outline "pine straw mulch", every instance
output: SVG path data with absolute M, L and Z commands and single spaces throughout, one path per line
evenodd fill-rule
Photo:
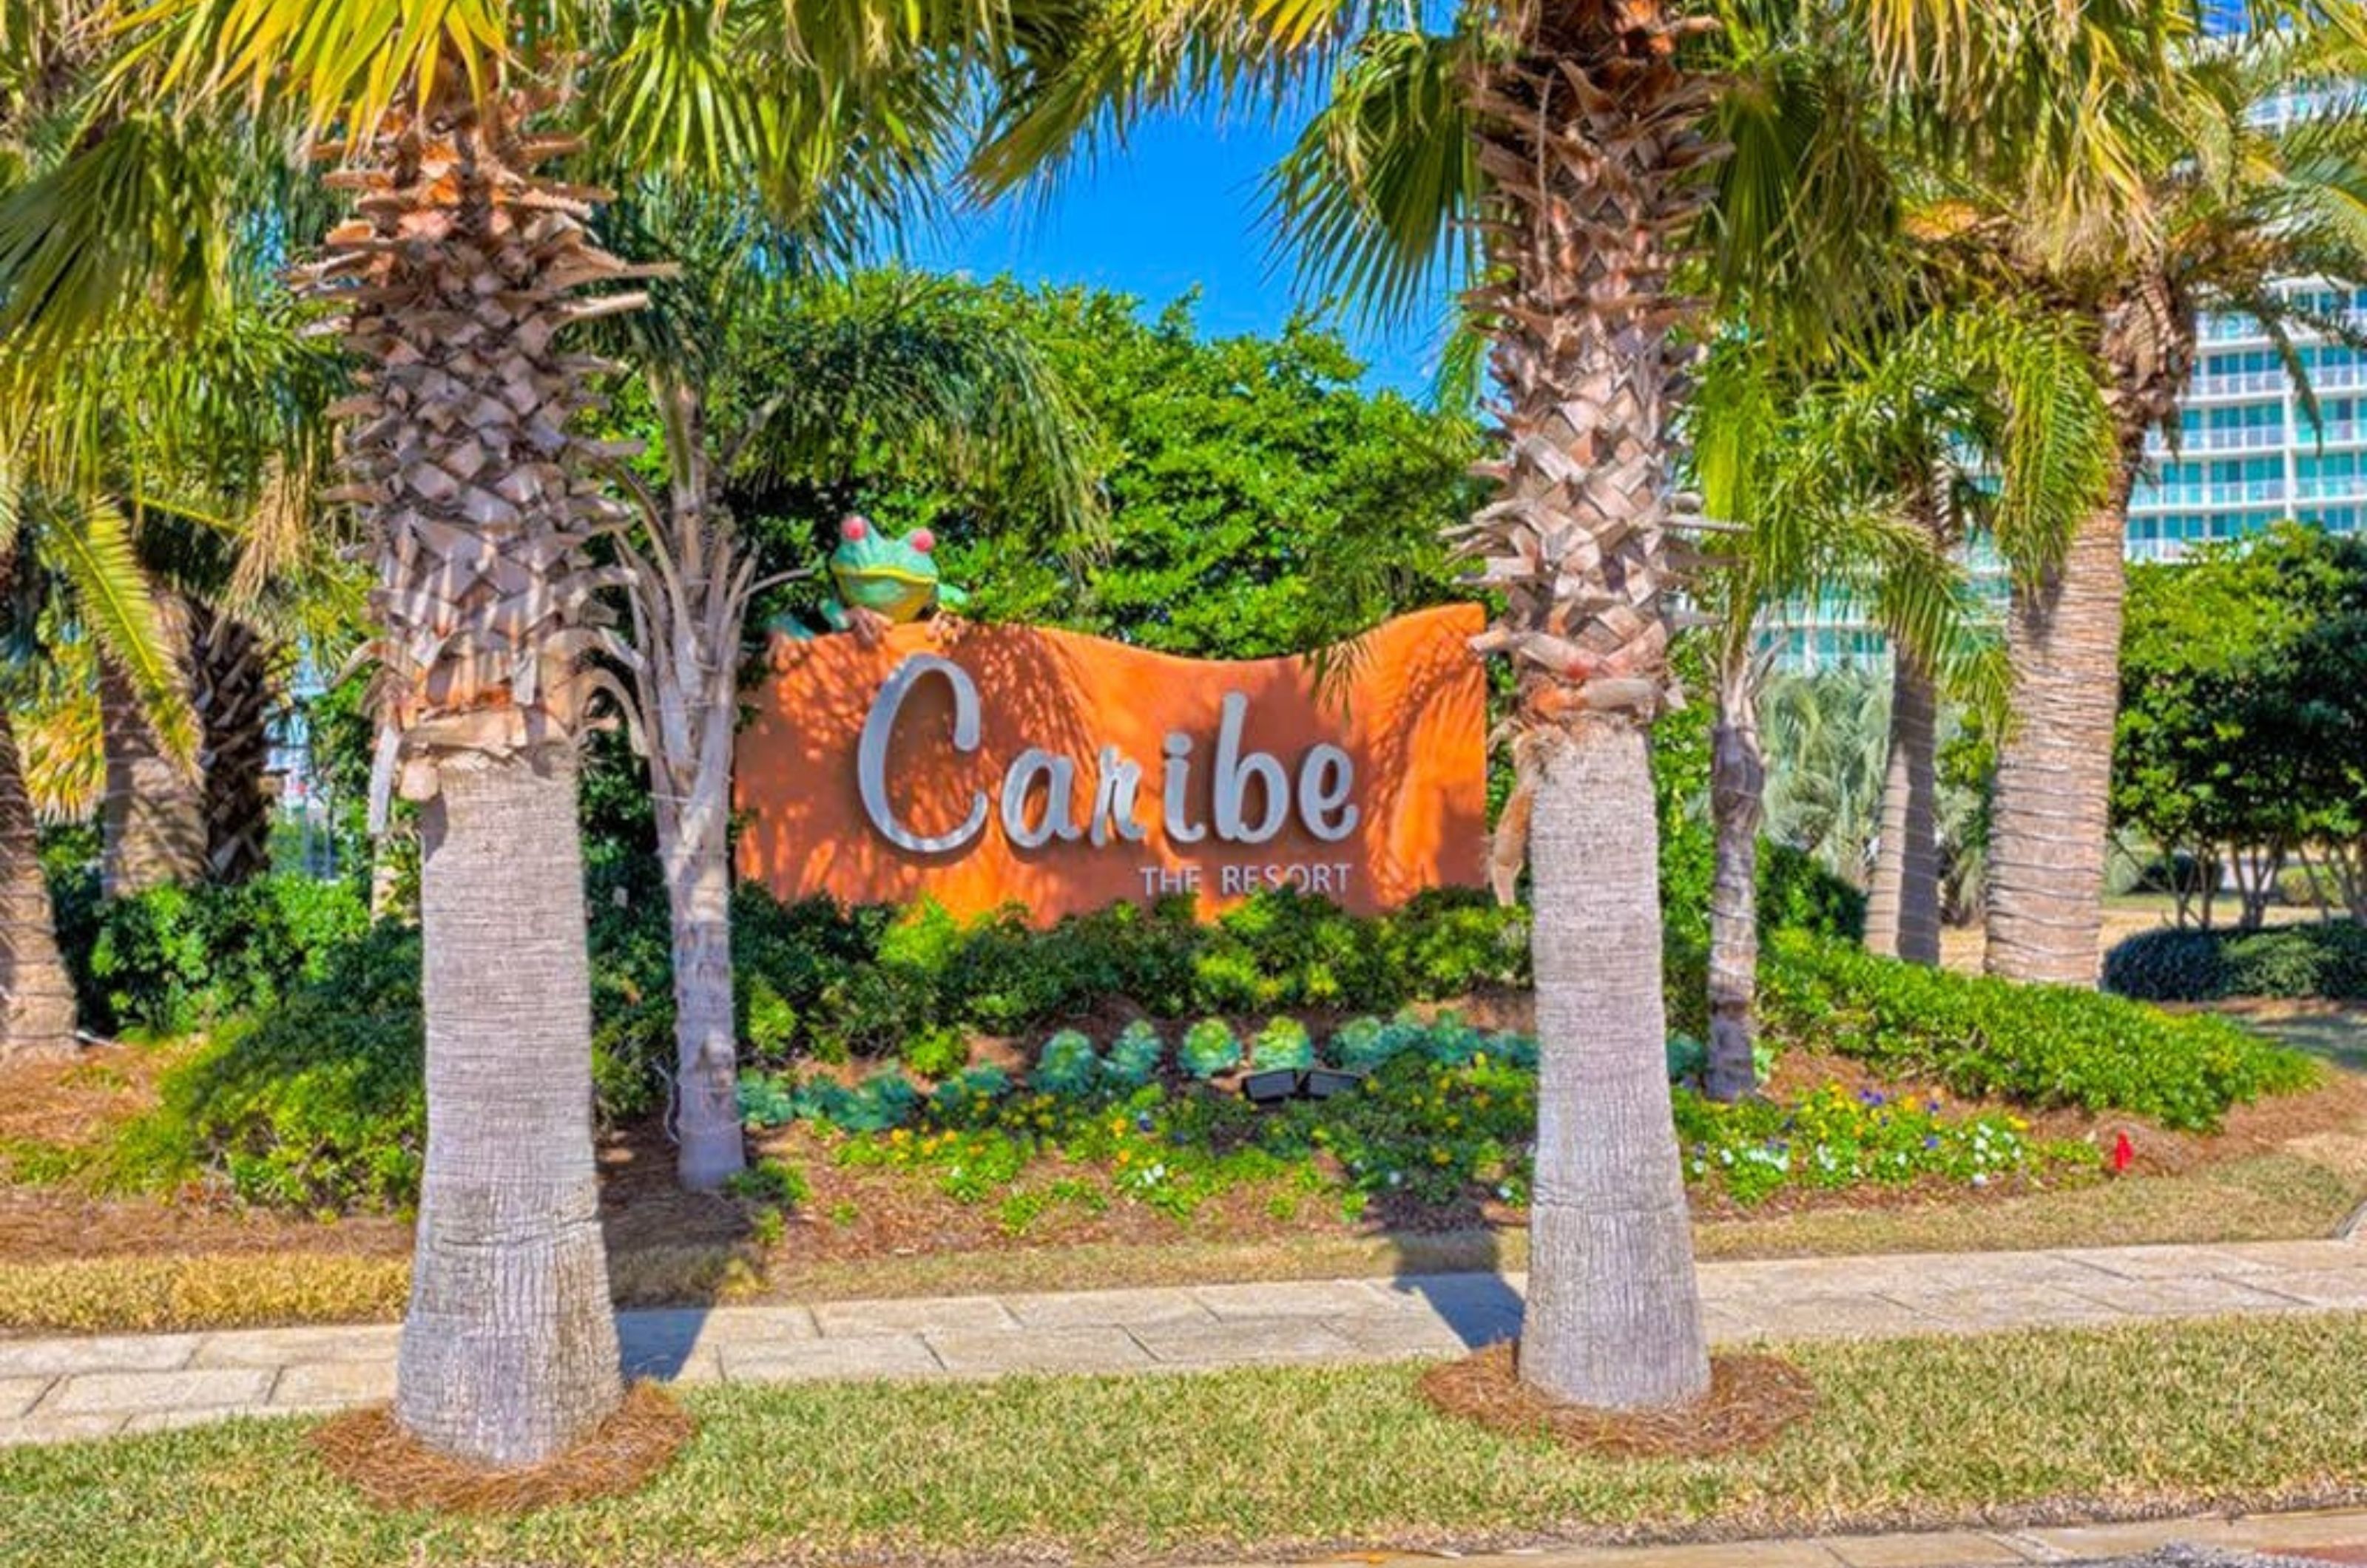
M 388 1406 L 375 1406 L 331 1417 L 313 1431 L 311 1441 L 329 1470 L 380 1507 L 485 1515 L 513 1514 L 635 1492 L 668 1464 L 694 1434 L 695 1422 L 674 1397 L 652 1382 L 641 1381 L 629 1387 L 620 1406 L 583 1440 L 555 1458 L 532 1466 L 490 1469 L 468 1463 L 433 1450 L 401 1427 Z
M 1513 1437 L 1548 1438 L 1580 1452 L 1616 1458 L 1698 1458 L 1762 1450 L 1808 1416 L 1817 1403 L 1813 1384 L 1803 1371 L 1774 1356 L 1728 1353 L 1712 1357 L 1710 1390 L 1702 1399 L 1675 1410 L 1614 1412 L 1561 1403 L 1522 1382 L 1517 1374 L 1516 1342 L 1504 1342 L 1428 1370 L 1418 1382 L 1422 1396 L 1440 1412 Z

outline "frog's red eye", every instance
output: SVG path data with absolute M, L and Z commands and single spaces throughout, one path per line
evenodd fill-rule
M 908 542 L 914 550 L 925 554 L 933 550 L 934 542 L 933 532 L 925 528 L 914 530 L 908 537 Z
M 868 525 L 861 516 L 850 515 L 843 519 L 840 528 L 842 538 L 849 542 L 858 542 L 868 536 Z

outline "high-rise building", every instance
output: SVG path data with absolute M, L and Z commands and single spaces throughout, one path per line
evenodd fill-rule
M 2173 559 L 2200 543 L 2241 537 L 2291 517 L 2343 532 L 2356 531 L 2367 518 L 2367 354 L 2313 333 L 2295 333 L 2293 349 L 2316 405 L 2315 421 L 2279 349 L 2260 323 L 2248 316 L 2214 313 L 2202 321 L 2196 368 L 2181 404 L 2176 449 L 2158 433 L 2148 442 L 2148 466 L 2133 496 L 2126 549 L 2135 559 Z M 2347 318 L 2367 327 L 2367 290 L 2345 291 L 2305 281 L 2284 286 L 2285 295 L 2321 316 Z

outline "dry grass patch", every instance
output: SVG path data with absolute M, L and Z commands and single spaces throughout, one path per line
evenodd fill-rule
M 353 1486 L 379 1507 L 479 1515 L 513 1515 L 598 1498 L 628 1495 L 642 1487 L 674 1459 L 695 1430 L 691 1416 L 674 1397 L 651 1382 L 632 1384 L 619 1407 L 581 1442 L 560 1455 L 537 1465 L 492 1469 L 464 1463 L 429 1449 L 398 1425 L 390 1408 L 381 1406 L 343 1414 L 324 1421 L 312 1434 L 312 1446 L 330 1472 Z
M 1519 1379 L 1516 1345 L 1506 1342 L 1428 1370 L 1418 1384 L 1422 1396 L 1442 1413 L 1512 1436 L 1548 1439 L 1578 1452 L 1625 1458 L 1705 1458 L 1762 1450 L 1808 1416 L 1817 1401 L 1814 1385 L 1802 1371 L 1777 1357 L 1751 1353 L 1713 1357 L 1709 1393 L 1693 1404 L 1675 1410 L 1617 1412 L 1579 1406 L 1552 1399 Z
M 240 1254 L 188 1257 L 116 1257 L 0 1266 L 0 1330 L 88 1333 L 270 1326 L 287 1325 L 388 1320 L 401 1316 L 408 1292 L 409 1258 L 297 1253 L 276 1255 Z

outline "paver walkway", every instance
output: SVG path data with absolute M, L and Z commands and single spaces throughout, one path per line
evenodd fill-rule
M 1453 1355 L 1516 1332 L 1522 1280 L 1490 1273 L 624 1313 L 619 1319 L 629 1371 L 686 1382 L 880 1377 L 983 1377 L 1015 1371 L 1132 1372 Z M 1700 1272 L 1710 1332 L 1719 1344 L 2092 1325 L 2165 1317 L 2367 1310 L 2367 1244 L 2324 1241 L 1709 1263 Z M 397 1328 L 389 1325 L 85 1337 L 0 1338 L 0 1444 L 85 1438 L 247 1415 L 327 1410 L 390 1396 Z

